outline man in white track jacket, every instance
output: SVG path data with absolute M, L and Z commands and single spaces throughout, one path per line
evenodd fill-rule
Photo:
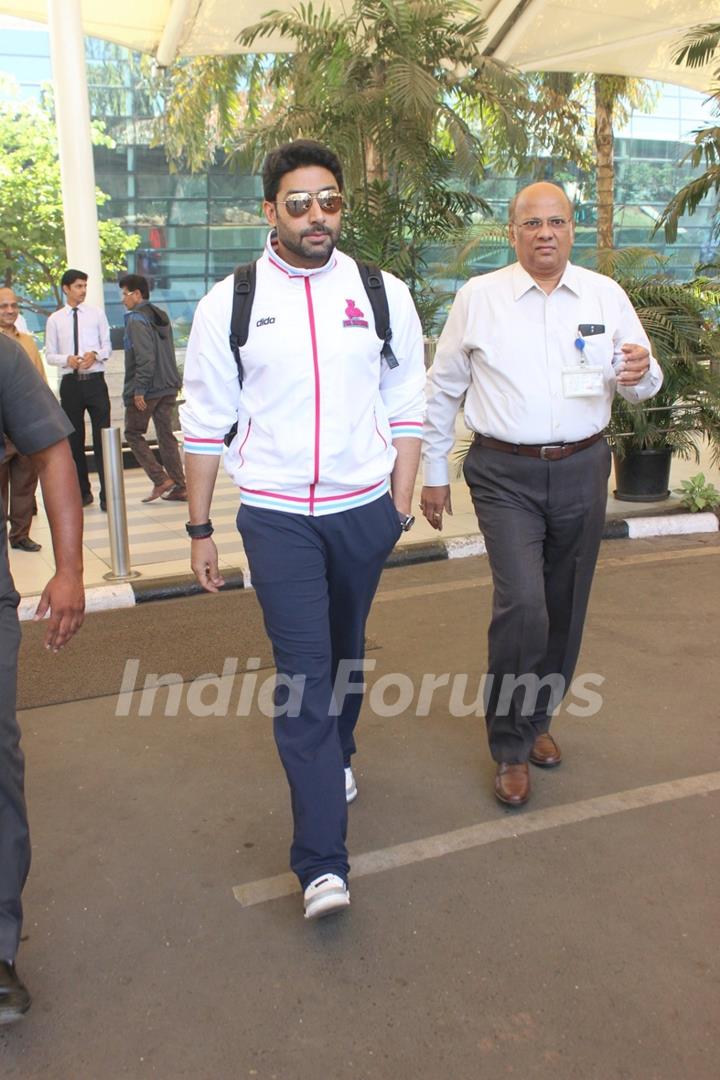
M 353 734 L 361 703 L 365 624 L 384 562 L 403 530 L 412 527 L 411 500 L 419 458 L 425 383 L 421 327 L 407 287 L 383 272 L 396 365 L 383 358 L 372 311 L 356 262 L 336 249 L 341 223 L 343 176 L 337 156 L 316 142 L 299 140 L 274 150 L 263 165 L 264 211 L 272 229 L 256 271 L 256 285 L 247 343 L 242 349 L 243 388 L 229 343 L 234 281 L 232 275 L 215 286 L 197 308 L 187 352 L 181 417 L 185 444 L 193 570 L 205 589 L 214 593 L 223 584 L 209 516 L 212 494 L 227 431 L 237 422 L 237 432 L 225 454 L 225 466 L 240 490 L 239 526 L 280 679 L 276 697 L 275 738 L 290 784 L 294 822 L 291 864 L 303 888 L 306 918 L 324 915 L 348 906 L 347 806 L 358 794 L 350 762 L 355 749 Z

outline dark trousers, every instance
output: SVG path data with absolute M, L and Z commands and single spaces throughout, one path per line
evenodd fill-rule
M 28 537 L 35 507 L 35 496 L 38 479 L 37 471 L 30 456 L 21 454 L 7 438 L 5 444 L 5 456 L 0 465 L 0 495 L 10 521 L 9 539 L 12 544 Z
M 8 591 L 0 599 L 0 960 L 13 961 L 18 949 L 22 924 L 21 894 L 30 867 L 30 842 L 24 794 L 24 760 L 20 745 L 20 733 L 16 716 L 16 694 L 17 666 L 20 632 L 16 609 L 19 599 L 17 592 Z
M 176 400 L 176 393 L 146 400 L 146 408 L 143 412 L 132 403 L 126 406 L 124 435 L 138 462 L 152 481 L 155 486 L 160 485 L 170 477 L 177 485 L 185 487 L 185 477 L 180 457 L 178 444 L 173 433 L 173 412 Z M 144 437 L 152 418 L 158 439 L 160 465 Z
M 346 843 L 347 817 L 343 765 L 348 765 L 355 750 L 354 731 L 362 700 L 361 693 L 346 694 L 343 701 L 333 699 L 333 687 L 341 660 L 361 661 L 364 656 L 365 624 L 385 560 L 401 534 L 398 516 L 389 494 L 365 506 L 325 517 L 308 517 L 284 512 L 241 506 L 237 519 L 279 675 L 305 678 L 298 715 L 276 715 L 274 722 L 275 739 L 290 786 L 294 828 L 290 860 L 303 888 L 318 875 L 331 871 L 346 879 L 349 871 Z M 364 675 L 359 670 L 349 681 L 362 684 Z M 287 695 L 280 689 L 277 700 L 284 701 Z
M 464 464 L 464 472 L 487 548 L 494 586 L 492 616 L 488 636 L 488 680 L 484 699 L 490 751 L 497 762 L 527 762 L 536 735 L 549 731 L 552 710 L 557 707 L 572 678 L 580 648 L 589 596 L 605 519 L 611 451 L 603 440 L 561 461 L 554 462 L 504 453 L 473 444 Z M 512 680 L 526 678 L 514 691 Z
M 98 372 L 85 379 L 69 374 L 62 377 L 60 385 L 60 402 L 74 429 L 69 438 L 70 445 L 76 467 L 81 494 L 84 498 L 91 494 L 91 489 L 85 453 L 85 411 L 89 414 L 91 422 L 93 448 L 99 480 L 101 501 L 105 501 L 105 487 L 101 430 L 110 426 L 110 402 L 104 374 Z

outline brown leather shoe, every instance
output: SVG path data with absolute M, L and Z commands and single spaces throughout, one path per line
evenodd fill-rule
M 149 503 L 158 499 L 171 490 L 175 485 L 173 480 L 169 477 L 161 483 L 153 486 L 152 490 L 148 496 L 142 499 L 142 503 Z
M 187 502 L 188 499 L 186 487 L 178 484 L 176 484 L 162 496 L 163 501 L 176 501 Z
M 549 733 L 545 733 L 538 736 L 535 741 L 533 748 L 530 754 L 530 761 L 535 765 L 548 768 L 556 766 L 560 764 L 562 760 L 562 753 L 560 747 L 554 739 Z
M 11 541 L 11 547 L 14 549 L 18 549 L 27 552 L 37 552 L 41 550 L 41 545 L 33 540 L 28 536 L 15 541 Z
M 514 806 L 520 806 L 527 802 L 531 791 L 528 763 L 498 763 L 495 781 L 495 794 L 498 800 L 507 805 Z

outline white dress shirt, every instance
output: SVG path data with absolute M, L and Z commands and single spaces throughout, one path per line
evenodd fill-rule
M 606 276 L 569 264 L 554 291 L 548 296 L 518 262 L 498 271 L 471 279 L 459 291 L 439 340 L 429 379 L 423 453 L 426 484 L 436 486 L 449 483 L 447 456 L 453 445 L 456 414 L 465 396 L 465 421 L 469 430 L 515 444 L 552 444 L 579 441 L 603 430 L 607 425 L 615 391 L 634 404 L 655 395 L 662 382 L 662 372 L 652 355 L 648 373 L 633 388 L 617 384 L 612 360 L 621 358 L 621 346 L 632 342 L 651 350 L 650 343 L 626 294 L 616 282 Z M 590 365 L 603 368 L 602 393 L 587 397 L 569 397 L 564 394 L 563 372 L 576 367 L 583 357 Z M 583 323 L 605 328 L 604 332 L 586 337 L 582 354 L 575 343 Z
M 89 351 L 97 353 L 97 360 L 86 372 L 104 372 L 105 364 L 111 353 L 110 333 L 109 326 L 105 313 L 100 309 L 83 303 L 77 306 L 78 316 L 78 338 L 79 342 L 78 355 L 82 356 Z M 52 313 L 47 320 L 45 340 L 45 353 L 47 363 L 60 367 L 62 375 L 73 373 L 73 368 L 67 364 L 68 357 L 75 354 L 72 307 L 68 305 Z

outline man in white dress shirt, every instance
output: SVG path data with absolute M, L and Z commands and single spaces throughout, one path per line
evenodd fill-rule
M 98 472 L 100 509 L 106 511 L 101 430 L 110 426 L 110 401 L 104 374 L 106 362 L 111 353 L 109 326 L 104 312 L 85 303 L 88 275 L 78 269 L 69 269 L 63 274 L 61 285 L 66 298 L 66 306 L 50 315 L 47 322 L 45 344 L 47 362 L 61 368 L 60 402 L 74 429 L 70 444 L 77 471 L 83 506 L 88 506 L 94 501 L 89 478 L 85 453 L 85 411 L 90 415 L 94 456 Z
M 485 705 L 490 750 L 497 765 L 494 793 L 504 805 L 521 806 L 530 796 L 529 763 L 550 768 L 561 763 L 561 749 L 549 732 L 550 720 L 572 678 L 579 651 L 591 585 L 604 524 L 611 453 L 603 435 L 616 391 L 632 403 L 642 401 L 657 393 L 663 378 L 647 337 L 626 294 L 613 280 L 568 262 L 574 238 L 573 207 L 560 187 L 549 183 L 535 183 L 520 191 L 510 206 L 510 239 L 519 261 L 494 273 L 471 279 L 457 295 L 439 342 L 430 377 L 424 447 L 425 481 L 420 505 L 431 526 L 441 530 L 444 512 L 452 513 L 447 463 L 457 412 L 465 397 L 465 422 L 475 436 L 463 468 L 488 552 L 494 586 Z

